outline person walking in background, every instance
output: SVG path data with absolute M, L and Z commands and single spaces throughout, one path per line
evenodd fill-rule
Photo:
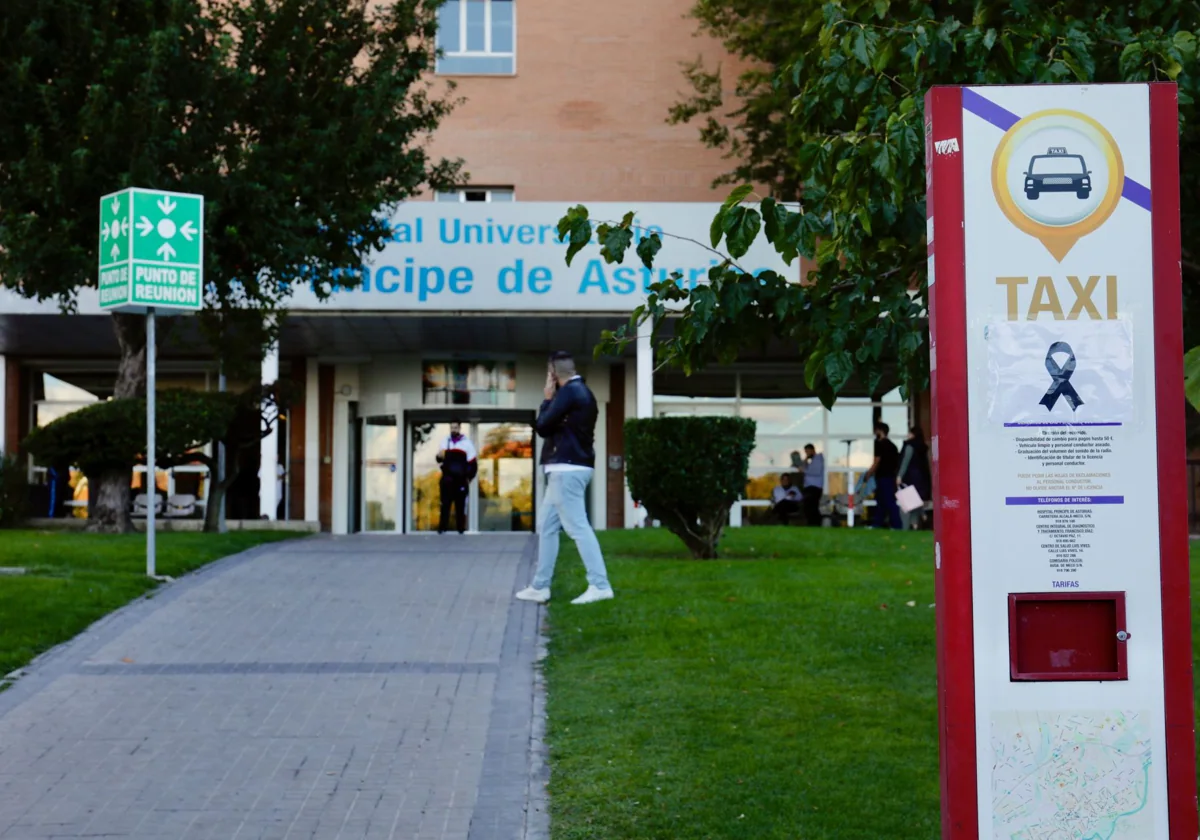
M 542 404 L 535 425 L 536 433 L 544 439 L 541 460 L 546 478 L 546 488 L 540 512 L 538 565 L 531 585 L 516 594 L 517 599 L 541 603 L 548 601 L 559 548 L 559 535 L 563 530 L 574 540 L 586 570 L 588 586 L 585 592 L 573 600 L 572 604 L 585 604 L 614 598 L 599 543 L 587 517 L 585 494 L 594 474 L 594 437 L 598 411 L 596 399 L 577 372 L 574 360 L 568 352 L 558 351 L 550 359 Z
M 805 461 L 804 478 L 802 491 L 803 505 L 806 521 L 809 526 L 821 526 L 820 502 L 824 494 L 825 467 L 823 455 L 816 452 L 815 446 L 810 443 L 805 445 Z
M 875 478 L 875 527 L 901 529 L 900 511 L 896 500 L 897 482 L 899 467 L 899 451 L 889 438 L 890 427 L 886 423 L 878 422 L 874 428 L 875 438 L 873 463 L 866 473 L 865 478 Z
M 798 511 L 800 507 L 801 495 L 798 489 L 792 486 L 790 474 L 785 473 L 780 475 L 779 484 L 772 490 L 772 504 L 771 513 L 779 520 L 780 524 L 786 525 L 791 515 Z
M 449 527 L 451 506 L 455 508 L 455 527 L 460 535 L 466 531 L 466 505 L 470 481 L 474 479 L 478 471 L 477 455 L 473 442 L 461 432 L 461 424 L 458 420 L 451 422 L 450 433 L 436 457 L 441 466 L 440 495 L 441 506 L 438 533 L 443 535 Z
M 902 484 L 914 487 L 923 501 L 931 500 L 931 474 L 928 456 L 928 450 L 922 429 L 918 426 L 912 426 L 900 453 L 899 479 Z M 923 512 L 916 510 L 911 512 L 901 512 L 903 527 L 909 529 L 914 521 L 919 522 Z

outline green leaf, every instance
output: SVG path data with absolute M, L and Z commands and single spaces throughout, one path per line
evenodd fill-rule
M 637 246 L 636 253 L 642 261 L 646 268 L 653 268 L 654 259 L 662 246 L 662 242 L 658 233 L 652 233 L 651 235 L 641 240 Z
M 612 226 L 606 230 L 602 229 L 600 233 L 601 249 L 601 255 L 607 263 L 621 263 L 628 248 L 632 242 L 633 235 L 631 230 L 627 227 L 621 226 Z
M 731 192 L 730 194 L 722 205 L 721 210 L 726 211 L 739 204 L 753 192 L 753 186 L 749 184 L 743 184 Z
M 892 160 L 890 148 L 885 144 L 881 144 L 877 153 L 872 162 L 872 166 L 879 175 L 885 179 L 890 179 L 894 173 L 894 168 Z
M 1200 412 L 1200 347 L 1195 347 L 1186 353 L 1184 358 L 1185 394 L 1189 402 L 1196 410 Z
M 635 211 L 630 211 L 625 214 L 623 218 L 621 223 L 621 227 L 626 228 L 630 228 L 632 225 L 635 218 Z
M 998 37 L 995 28 L 989 28 L 983 38 L 983 44 L 986 50 L 990 51 L 996 42 Z
M 773 197 L 765 197 L 760 205 L 763 218 L 765 231 L 768 241 L 774 243 L 779 235 L 786 216 L 786 209 L 781 207 Z
M 852 355 L 847 351 L 843 350 L 838 352 L 831 353 L 825 357 L 824 364 L 825 377 L 833 391 L 838 393 L 854 373 L 854 361 Z
M 593 231 L 591 222 L 586 217 L 586 209 L 584 215 L 576 217 L 572 222 L 569 229 L 569 243 L 565 262 L 570 266 L 574 257 L 590 243 Z
M 818 378 L 823 370 L 825 355 L 824 350 L 818 349 L 810 355 L 805 364 L 805 381 L 807 386 L 810 390 L 814 390 L 817 386 Z
M 560 218 L 557 227 L 558 236 L 560 241 L 567 241 L 573 226 L 581 220 L 587 220 L 589 213 L 586 207 L 582 205 L 577 205 L 568 209 L 567 214 Z
M 1196 35 L 1189 31 L 1183 30 L 1176 33 L 1173 39 L 1173 44 L 1185 61 L 1190 61 L 1195 59 L 1197 54 L 1197 40 Z
M 868 45 L 865 28 L 860 28 L 854 36 L 852 51 L 855 58 L 863 65 L 869 67 L 871 63 L 870 57 L 868 53 Z
M 736 259 L 746 254 L 761 228 L 761 217 L 757 211 L 743 206 L 738 206 L 731 209 L 726 215 L 724 223 L 724 228 L 729 254 Z
M 723 236 L 726 213 L 724 206 L 714 217 L 710 227 L 710 238 L 712 247 L 716 248 L 719 244 Z
M 1145 53 L 1144 47 L 1137 42 L 1126 45 L 1121 54 L 1119 61 L 1120 70 L 1122 77 L 1127 78 L 1131 77 L 1135 72 L 1141 68 Z

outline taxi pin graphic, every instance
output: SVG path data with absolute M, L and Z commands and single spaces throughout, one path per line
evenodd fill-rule
M 997 146 L 992 165 L 992 189 L 1001 211 L 1016 228 L 1040 241 L 1057 261 L 1062 262 L 1080 239 L 1100 228 L 1120 205 L 1125 179 L 1124 163 L 1116 142 L 1106 128 L 1093 118 L 1082 113 L 1063 109 L 1048 109 L 1018 120 L 1008 128 Z
M 1048 411 L 1052 409 L 1060 397 L 1075 411 L 1083 402 L 1069 381 L 1076 368 L 1076 357 L 1070 345 L 1059 340 L 1050 346 L 1045 359 L 1045 366 L 1052 379 L 1051 384 L 1046 393 L 1039 402 L 1046 407 Z M 1067 361 L 1061 365 L 1054 358 L 1055 353 L 1062 353 L 1068 356 Z

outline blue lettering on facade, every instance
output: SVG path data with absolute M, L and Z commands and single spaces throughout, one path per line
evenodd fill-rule
M 378 291 L 382 293 L 389 294 L 396 292 L 399 288 L 399 281 L 388 279 L 394 277 L 398 278 L 400 274 L 399 270 L 393 266 L 382 266 L 377 271 L 375 277 L 375 286 Z

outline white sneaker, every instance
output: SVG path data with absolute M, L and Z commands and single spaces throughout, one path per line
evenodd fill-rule
M 587 589 L 583 594 L 571 601 L 572 604 L 581 605 L 611 599 L 615 597 L 612 588 L 602 589 L 589 585 Z
M 550 600 L 551 593 L 549 588 L 539 589 L 530 586 L 516 593 L 515 597 L 520 600 L 533 602 L 543 604 Z

